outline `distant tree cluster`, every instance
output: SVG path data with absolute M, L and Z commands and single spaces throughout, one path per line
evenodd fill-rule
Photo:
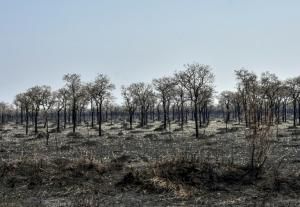
M 28 134 L 28 129 L 30 117 L 35 126 L 34 129 L 36 135 L 38 132 L 38 124 L 41 109 L 43 114 L 44 125 L 48 134 L 48 122 L 49 112 L 56 112 L 57 128 L 57 132 L 59 132 L 61 127 L 60 121 L 61 119 L 60 114 L 63 110 L 64 123 L 62 127 L 66 128 L 67 123 L 70 123 L 71 116 L 72 118 L 71 124 L 74 134 L 76 130 L 77 124 L 85 120 L 84 116 L 90 102 L 90 109 L 94 115 L 94 108 L 97 107 L 97 119 L 99 127 L 99 136 L 101 136 L 102 110 L 105 102 L 111 102 L 113 98 L 112 99 L 111 91 L 115 88 L 108 77 L 102 74 L 98 75 L 93 82 L 83 84 L 81 81 L 80 75 L 76 74 L 67 74 L 62 78 L 65 82 L 65 86 L 57 91 L 52 91 L 50 86 L 35 86 L 29 89 L 25 92 L 17 95 L 15 101 L 16 108 L 21 118 L 20 123 L 23 124 L 25 115 L 26 134 Z M 94 117 L 91 118 L 94 124 Z
M 268 72 L 263 72 L 259 78 L 255 73 L 242 69 L 235 72 L 238 83 L 237 84 L 237 91 L 224 91 L 219 94 L 219 103 L 222 109 L 225 122 L 228 123 L 231 118 L 240 122 L 245 122 L 246 127 L 257 127 L 263 124 L 279 124 L 282 122 L 287 122 L 287 117 L 289 110 L 292 110 L 293 122 L 293 126 L 296 127 L 297 123 L 297 116 L 298 118 L 298 125 L 300 125 L 300 76 L 281 81 L 275 74 Z M 297 107 L 298 109 L 298 115 L 297 112 Z
M 209 65 L 202 65 L 195 63 L 196 64 L 185 65 L 185 70 L 180 71 L 175 73 L 173 77 L 164 77 L 152 80 L 152 85 L 143 83 L 133 83 L 127 87 L 123 86 L 122 89 L 122 94 L 125 101 L 125 107 L 129 114 L 130 128 L 132 128 L 132 118 L 136 110 L 139 110 L 140 114 L 140 125 L 143 126 L 147 124 L 149 111 L 152 111 L 153 116 L 152 117 L 154 120 L 155 107 L 157 110 L 157 120 L 161 121 L 161 108 L 163 115 L 163 129 L 167 129 L 168 124 L 170 128 L 171 114 L 173 114 L 172 119 L 175 120 L 175 114 L 177 114 L 177 119 L 180 123 L 182 130 L 184 124 L 188 119 L 187 115 L 191 108 L 192 114 L 192 119 L 194 120 L 195 124 L 196 137 L 199 138 L 199 126 L 208 123 L 209 117 L 208 108 L 209 104 L 212 104 L 214 76 Z M 169 111 L 172 107 L 172 113 Z

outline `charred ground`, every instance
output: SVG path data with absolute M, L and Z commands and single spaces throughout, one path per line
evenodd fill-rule
M 151 123 L 146 127 L 139 127 L 135 126 L 133 130 L 126 129 L 121 123 L 110 124 L 106 122 L 103 129 L 104 136 L 99 137 L 96 129 L 91 129 L 81 125 L 74 135 L 71 127 L 59 133 L 55 133 L 55 124 L 50 134 L 48 146 L 46 144 L 46 135 L 41 128 L 38 135 L 33 134 L 25 136 L 23 127 L 12 124 L 7 125 L 1 130 L 0 151 L 1 161 L 0 166 L 1 206 L 152 206 L 234 206 L 238 205 L 245 206 L 273 205 L 278 206 L 298 206 L 300 190 L 300 156 L 299 152 L 300 140 L 300 130 L 286 125 L 280 125 L 278 135 L 274 126 L 272 130 L 271 147 L 266 161 L 258 176 L 254 176 L 249 166 L 250 149 L 246 134 L 247 130 L 244 126 L 231 122 L 227 133 L 224 128 L 225 124 L 221 121 L 216 120 L 211 122 L 209 126 L 200 130 L 200 138 L 196 140 L 192 122 L 181 131 L 177 123 L 173 122 L 170 131 L 161 130 L 160 122 Z

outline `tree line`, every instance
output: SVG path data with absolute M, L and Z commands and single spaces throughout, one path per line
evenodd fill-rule
M 281 81 L 275 74 L 268 72 L 263 72 L 260 77 L 254 73 L 244 69 L 236 70 L 235 72 L 238 83 L 237 84 L 237 91 L 224 91 L 219 94 L 219 105 L 222 111 L 225 122 L 226 123 L 233 119 L 239 122 L 243 121 L 247 127 L 258 127 L 261 125 L 273 125 L 287 122 L 288 111 L 292 113 L 293 127 L 300 125 L 300 76 Z
M 226 125 L 231 121 L 236 121 L 240 124 L 244 123 L 246 127 L 256 129 L 263 125 L 277 124 L 287 121 L 288 114 L 292 112 L 294 128 L 300 121 L 300 76 L 285 80 L 280 80 L 276 75 L 269 72 L 262 73 L 260 77 L 245 69 L 235 70 L 237 83 L 235 91 L 222 91 L 217 97 L 214 88 L 214 75 L 210 66 L 194 63 L 185 65 L 183 70 L 177 71 L 172 75 L 155 79 L 150 83 L 140 82 L 121 87 L 121 93 L 123 100 L 122 107 L 115 104 L 112 92 L 115 88 L 109 77 L 103 74 L 98 74 L 92 82 L 83 83 L 79 74 L 67 74 L 62 77 L 66 85 L 54 92 L 50 86 L 34 86 L 21 93 L 16 95 L 13 106 L 5 103 L 0 104 L 1 125 L 12 121 L 25 126 L 25 133 L 28 134 L 30 123 L 34 126 L 33 132 L 37 135 L 39 122 L 42 121 L 47 134 L 49 121 L 56 124 L 56 131 L 60 132 L 62 128 L 66 128 L 68 124 L 72 125 L 72 132 L 76 132 L 77 126 L 83 122 L 88 126 L 93 128 L 97 127 L 99 136 L 103 135 L 102 123 L 110 118 L 110 122 L 114 119 L 125 119 L 129 125 L 128 130 L 133 129 L 133 124 L 137 119 L 140 127 L 144 127 L 151 121 L 161 121 L 163 130 L 171 129 L 171 121 L 176 121 L 182 130 L 189 120 L 194 121 L 195 137 L 200 138 L 199 129 L 209 124 L 211 114 L 217 115 L 220 111 Z M 215 102 L 216 97 L 218 101 L 217 106 Z

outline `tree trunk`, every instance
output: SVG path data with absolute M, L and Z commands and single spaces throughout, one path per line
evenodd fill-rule
M 66 129 L 67 116 L 67 112 L 66 103 L 64 106 L 64 129 Z
M 35 112 L 34 123 L 35 121 L 35 134 L 39 133 L 38 132 L 38 109 L 36 109 Z
M 110 110 L 110 116 L 111 126 L 113 123 L 113 112 L 114 111 Z
M 76 107 L 76 102 L 77 101 L 73 100 L 72 112 L 72 116 L 73 128 L 73 132 L 74 134 L 76 130 L 76 126 L 77 124 L 76 125 L 77 120 Z
M 296 98 L 294 98 L 293 103 L 293 126 L 296 127 L 296 113 L 297 109 L 295 108 L 297 108 L 296 103 Z
M 194 102 L 194 120 L 195 124 L 196 138 L 199 138 L 199 134 L 198 121 L 198 107 L 197 98 Z
M 172 108 L 172 121 L 176 120 L 175 119 L 175 105 L 173 105 Z
M 300 100 L 298 100 L 298 125 L 300 125 Z
M 28 135 L 28 131 L 29 119 L 29 111 L 27 107 L 26 110 L 26 135 Z
M 99 115 L 98 114 L 99 117 L 98 123 L 99 125 L 99 136 L 102 136 L 102 103 L 100 103 L 99 106 L 99 113 L 98 111 Z
M 94 108 L 92 108 L 92 113 L 91 116 L 92 114 L 91 120 L 92 118 L 91 122 L 91 126 L 93 129 L 94 125 Z
M 166 103 L 167 102 L 163 101 L 163 107 L 164 119 L 163 128 L 166 129 L 167 127 L 167 114 Z
M 21 123 L 23 126 L 23 107 L 21 107 L 21 115 L 20 113 L 21 117 Z
M 57 132 L 60 132 L 60 110 L 58 110 L 57 113 Z
M 130 112 L 129 116 L 130 128 L 131 129 L 132 129 L 133 115 L 134 114 Z

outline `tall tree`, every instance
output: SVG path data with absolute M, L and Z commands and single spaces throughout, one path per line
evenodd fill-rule
M 36 135 L 38 132 L 38 118 L 40 110 L 40 108 L 42 105 L 44 99 L 50 94 L 51 94 L 51 89 L 49 86 L 45 86 L 45 85 L 43 86 L 35 86 L 29 89 L 28 92 L 28 96 L 30 97 L 34 112 L 34 118 L 35 129 L 34 131 Z
M 297 111 L 297 100 L 299 99 L 300 93 L 300 76 L 294 78 L 286 80 L 286 84 L 290 93 L 290 96 L 292 100 L 293 106 L 293 126 L 296 127 Z
M 31 108 L 32 104 L 31 99 L 28 93 L 28 92 L 24 93 L 21 93 L 16 96 L 16 100 L 21 103 L 25 110 L 25 131 L 26 135 L 28 135 L 29 121 L 29 109 Z
M 212 74 L 210 66 L 206 65 L 203 65 L 196 63 L 192 64 L 189 64 L 185 65 L 186 70 L 178 72 L 178 80 L 181 84 L 181 85 L 185 87 L 188 92 L 189 96 L 194 108 L 194 117 L 196 134 L 196 138 L 199 138 L 198 111 L 198 107 L 200 102 L 202 102 L 201 93 L 204 91 L 208 90 L 208 88 L 212 88 L 213 87 L 214 75 Z
M 57 116 L 57 132 L 60 132 L 60 119 L 61 121 L 60 114 L 61 112 L 64 108 L 64 127 L 65 129 L 67 118 L 67 107 L 68 93 L 66 89 L 64 88 L 62 88 L 57 91 L 53 92 L 52 96 L 53 96 L 55 104 L 54 106 L 56 110 Z
M 259 83 L 258 83 L 257 79 L 257 75 L 243 68 L 235 71 L 236 77 L 238 81 L 237 87 L 238 89 L 238 93 L 239 93 L 242 100 L 242 104 L 243 108 L 244 116 L 246 127 L 248 127 L 250 123 L 251 115 L 251 110 L 254 110 L 253 106 L 250 104 L 254 104 L 253 99 L 254 98 L 259 95 L 257 92 Z M 248 107 L 253 107 L 251 108 Z
M 155 79 L 153 80 L 153 84 L 155 88 L 158 92 L 158 96 L 162 103 L 164 117 L 163 128 L 166 129 L 167 127 L 167 118 L 169 121 L 169 110 L 171 101 L 174 96 L 174 91 L 175 83 L 173 78 L 169 77 L 162 77 L 164 78 Z
M 281 85 L 281 83 L 276 75 L 269 72 L 266 72 L 262 73 L 260 82 L 261 86 L 261 90 L 263 98 L 264 99 L 266 99 L 266 104 L 268 108 L 267 110 L 267 114 L 269 123 L 273 122 L 275 107 L 275 103 L 276 97 L 280 89 Z
M 112 84 L 110 80 L 107 76 L 102 74 L 98 74 L 98 75 L 93 83 L 93 97 L 96 102 L 97 103 L 99 108 L 98 113 L 99 136 L 102 136 L 102 109 L 104 101 L 111 98 L 111 91 L 116 88 L 115 87 L 114 84 Z
M 224 112 L 225 117 L 224 118 L 226 126 L 226 133 L 228 128 L 228 123 L 230 120 L 230 116 L 232 108 L 232 105 L 234 97 L 234 93 L 230 91 L 223 91 L 222 93 L 221 91 L 220 98 L 220 103 L 225 113 Z
M 129 87 L 122 86 L 121 92 L 124 100 L 124 104 L 125 108 L 129 115 L 129 119 L 130 129 L 132 129 L 133 121 L 133 117 L 135 112 L 137 108 L 137 102 L 136 98 L 134 94 L 134 85 L 127 86 Z
M 175 74 L 175 80 L 174 80 L 176 84 L 175 87 L 175 98 L 179 104 L 180 106 L 180 120 L 181 130 L 183 130 L 184 120 L 184 107 L 185 103 L 188 99 L 187 95 L 187 91 L 181 80 L 180 82 L 180 75 L 176 73 Z
M 155 99 L 154 97 L 154 93 L 151 85 L 150 84 L 146 84 L 142 82 L 138 83 L 133 83 L 132 86 L 133 93 L 136 98 L 137 102 L 139 106 L 140 110 L 141 124 L 140 122 L 141 127 L 145 126 L 147 123 L 147 116 L 149 109 L 149 108 L 153 103 Z
M 79 74 L 68 74 L 64 75 L 63 79 L 66 83 L 66 87 L 68 90 L 71 102 L 72 112 L 72 119 L 73 129 L 73 133 L 75 133 L 77 124 L 77 119 L 78 101 L 79 99 L 82 94 L 81 95 L 81 90 L 80 90 L 82 86 L 81 83 L 81 79 Z

